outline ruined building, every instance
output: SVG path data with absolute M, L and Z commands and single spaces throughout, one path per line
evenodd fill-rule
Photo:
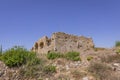
M 35 43 L 32 49 L 32 51 L 39 53 L 48 53 L 53 51 L 56 52 L 64 53 L 66 52 L 75 51 L 80 52 L 82 50 L 90 49 L 94 47 L 94 46 L 93 42 L 91 38 L 87 38 L 83 36 L 77 36 L 64 33 L 60 32 L 56 32 L 58 33 L 53 33 L 51 37 L 52 38 L 47 38 L 49 37 L 45 36 L 41 38 L 36 42 Z

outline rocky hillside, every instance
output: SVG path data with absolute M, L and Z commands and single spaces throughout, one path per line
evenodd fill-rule
M 94 47 L 94 42 L 93 44 L 92 38 L 88 38 L 81 36 L 76 36 L 58 32 L 59 33 L 54 33 L 50 39 L 46 37 L 41 38 L 39 41 L 37 41 L 31 51 L 29 51 L 23 47 L 17 46 L 14 47 L 3 52 L 1 47 L 0 54 L 0 80 L 120 80 L 120 41 L 116 42 L 115 48 L 108 49 L 106 48 L 100 48 Z
M 28 63 L 20 66 L 11 67 L 7 66 L 6 65 L 2 59 L 0 62 L 0 80 L 120 80 L 120 59 L 119 48 L 110 49 L 100 48 L 94 48 L 92 49 L 79 52 L 81 53 L 76 52 L 72 52 L 64 54 L 61 54 L 53 52 L 47 54 L 43 54 L 39 55 L 40 63 L 40 64 L 32 64 L 28 66 Z

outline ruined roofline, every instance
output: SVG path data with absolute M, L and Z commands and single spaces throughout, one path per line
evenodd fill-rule
M 67 34 L 63 32 L 56 32 L 52 34 L 50 38 L 49 38 L 46 36 L 44 36 L 41 38 L 36 42 L 35 43 L 32 49 L 34 52 L 41 53 L 47 53 L 51 51 L 56 51 L 62 53 L 68 52 L 72 50 L 73 52 L 74 50 L 80 52 L 78 51 L 83 50 L 89 48 L 93 48 L 94 44 L 92 38 L 88 38 L 83 36 L 78 36 L 70 34 Z
M 59 35 L 59 34 L 63 35 L 67 35 L 75 37 L 84 38 L 88 39 L 92 39 L 92 37 L 86 37 L 82 35 L 78 36 L 79 35 L 70 34 L 63 32 L 55 32 L 51 35 L 53 36 L 54 35 Z
M 48 40 L 53 38 L 53 36 L 62 35 L 70 36 L 78 38 L 91 39 L 93 38 L 89 37 L 86 37 L 82 35 L 80 36 L 72 34 L 70 34 L 63 32 L 56 32 L 52 33 L 52 35 L 50 37 L 46 36 L 46 35 L 38 39 L 37 42 L 41 40 L 47 38 L 45 39 L 49 39 Z

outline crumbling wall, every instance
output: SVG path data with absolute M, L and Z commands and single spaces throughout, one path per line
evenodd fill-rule
M 88 49 L 93 48 L 94 45 L 92 40 L 91 38 L 87 38 L 83 36 L 77 36 L 64 33 L 60 32 L 56 32 L 58 33 L 53 33 L 51 37 L 52 38 L 49 38 L 46 36 L 43 37 L 35 43 L 32 49 L 34 52 L 41 53 L 47 53 L 53 51 L 63 53 L 71 51 L 75 51 L 80 52 L 81 50 L 85 50 Z
M 50 39 L 46 36 L 45 36 L 41 38 L 36 42 L 35 43 L 32 49 L 32 51 L 39 53 L 48 53 L 49 51 L 53 51 L 54 49 L 54 38 L 50 38 Z
M 81 50 L 85 50 L 88 49 L 93 48 L 94 44 L 93 43 L 92 38 L 87 38 L 83 36 L 77 36 L 64 33 L 58 32 L 59 33 L 55 33 L 55 40 L 56 44 L 55 42 L 56 48 L 56 50 L 59 52 L 63 53 L 71 51 L 75 51 L 80 52 Z

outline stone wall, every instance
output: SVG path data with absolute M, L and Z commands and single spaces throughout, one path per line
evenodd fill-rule
M 35 43 L 32 49 L 34 52 L 41 53 L 47 53 L 51 51 L 53 51 L 63 53 L 71 51 L 75 51 L 80 52 L 82 50 L 84 50 L 89 49 L 94 47 L 94 46 L 93 42 L 91 38 L 87 38 L 83 36 L 77 36 L 64 33 L 60 32 L 56 32 L 58 33 L 53 33 L 51 37 L 52 38 L 47 38 L 49 37 L 45 36 L 41 38 L 36 42 Z

